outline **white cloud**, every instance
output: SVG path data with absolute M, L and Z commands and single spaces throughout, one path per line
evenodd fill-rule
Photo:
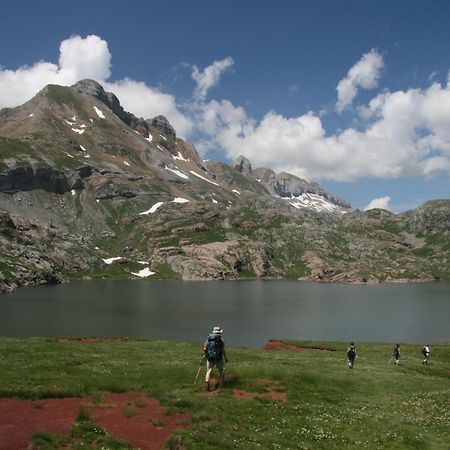
M 60 55 L 59 59 L 60 75 L 64 78 L 76 81 L 87 78 L 91 78 L 99 80 L 104 80 L 110 77 L 111 73 L 110 69 L 111 65 L 111 55 L 108 48 L 107 42 L 95 35 L 91 35 L 84 38 L 77 35 L 63 41 L 60 46 Z
M 0 108 L 20 105 L 27 101 L 47 84 L 71 85 L 82 78 L 93 78 L 99 81 L 109 77 L 111 56 L 106 42 L 97 36 L 91 35 L 84 38 L 73 36 L 61 42 L 60 51 L 59 65 L 43 61 L 38 62 L 30 66 L 23 66 L 15 70 L 0 69 Z
M 441 172 L 450 172 L 450 85 L 444 86 L 434 84 L 426 90 L 410 89 L 406 91 L 386 92 L 375 97 L 365 108 L 365 120 L 359 130 L 351 127 L 331 135 L 327 135 L 321 119 L 312 111 L 297 117 L 288 118 L 274 112 L 268 112 L 259 123 L 249 117 L 244 109 L 224 100 L 218 102 L 214 100 L 202 106 L 200 120 L 202 131 L 209 136 L 202 143 L 202 149 L 222 148 L 229 158 L 233 159 L 244 153 L 251 161 L 253 166 L 267 166 L 276 171 L 287 171 L 307 179 L 327 179 L 341 181 L 352 181 L 369 176 L 379 178 L 396 178 L 404 176 L 428 176 Z
M 370 89 L 377 86 L 381 70 L 384 66 L 384 62 L 382 57 L 374 48 L 371 51 L 363 55 L 361 59 L 349 70 L 345 78 L 340 81 L 337 86 L 338 100 L 336 104 L 336 111 L 341 112 L 352 104 L 353 101 L 357 94 L 359 88 Z
M 381 209 L 390 210 L 390 205 L 391 197 L 387 196 L 384 197 L 376 198 L 370 201 L 370 203 L 363 209 L 366 211 L 372 209 L 378 208 Z
M 115 82 L 106 82 L 111 75 L 111 55 L 106 41 L 95 35 L 91 35 L 84 38 L 79 36 L 73 36 L 61 42 L 60 49 L 59 63 L 55 64 L 43 61 L 38 62 L 30 66 L 23 66 L 15 70 L 0 69 L 0 108 L 20 105 L 27 101 L 47 84 L 71 85 L 84 78 L 94 79 L 103 85 L 105 89 L 113 91 L 119 98 L 124 108 L 137 115 L 146 118 L 151 118 L 160 114 L 164 114 L 174 126 L 180 136 L 187 136 L 192 128 L 192 121 L 179 111 L 174 96 L 162 92 L 143 83 L 126 78 Z
M 202 72 L 197 66 L 193 66 L 192 77 L 196 82 L 197 85 L 193 96 L 198 100 L 205 100 L 209 90 L 218 84 L 223 73 L 232 67 L 234 63 L 233 59 L 230 57 L 226 58 L 218 61 L 214 61 L 212 65 L 207 66 Z

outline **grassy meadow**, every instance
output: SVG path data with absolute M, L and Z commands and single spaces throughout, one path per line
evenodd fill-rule
M 192 417 L 189 429 L 175 432 L 167 442 L 167 448 L 210 449 L 358 449 L 362 448 L 425 449 L 450 449 L 450 344 L 431 344 L 430 365 L 422 365 L 421 345 L 403 344 L 401 363 L 397 368 L 388 361 L 392 354 L 393 344 L 357 344 L 358 357 L 352 371 L 346 365 L 346 343 L 288 342 L 297 345 L 322 347 L 331 351 L 268 351 L 240 348 L 229 348 L 225 386 L 209 395 L 203 393 L 204 365 L 197 383 L 193 385 L 202 354 L 201 344 L 135 339 L 112 342 L 85 343 L 75 340 L 62 343 L 55 339 L 35 338 L 20 339 L 0 338 L 0 396 L 34 400 L 51 397 L 86 396 L 99 399 L 103 392 L 147 391 L 149 396 L 159 399 L 168 414 L 177 411 L 188 411 Z M 46 450 L 68 444 L 59 438 L 39 435 L 36 439 Z M 287 402 L 271 400 L 263 395 L 268 390 L 286 394 Z M 232 396 L 235 389 L 254 393 L 251 399 L 237 399 Z M 103 448 L 128 448 L 125 444 L 111 439 Z M 81 418 L 73 430 L 95 427 Z M 88 438 L 79 448 L 91 449 Z

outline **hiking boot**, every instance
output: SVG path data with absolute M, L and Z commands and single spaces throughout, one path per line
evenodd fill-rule
M 209 383 L 205 383 L 205 391 L 208 392 L 210 391 L 210 387 Z

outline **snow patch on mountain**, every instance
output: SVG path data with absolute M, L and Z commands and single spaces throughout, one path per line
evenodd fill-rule
M 315 210 L 319 212 L 337 212 L 343 214 L 346 212 L 343 208 L 330 202 L 323 197 L 317 194 L 309 193 L 304 193 L 298 196 L 285 197 L 281 197 L 288 201 L 289 201 L 290 205 L 297 209 L 306 208 Z
M 192 170 L 190 170 L 190 173 L 199 178 L 212 184 L 216 186 L 219 186 L 219 184 L 210 180 L 209 180 L 201 175 Z
M 175 160 L 179 160 L 187 162 L 190 160 L 185 158 L 184 158 L 180 151 L 179 150 L 177 155 L 173 155 L 173 159 Z
M 99 118 L 104 119 L 106 118 L 104 114 L 100 109 L 95 106 L 93 107 L 96 113 L 99 117 Z
M 137 272 L 131 272 L 133 276 L 134 275 L 142 278 L 150 276 L 155 274 L 155 272 L 150 271 L 149 267 L 147 267 Z
M 177 197 L 175 198 L 173 198 L 175 199 L 171 201 L 174 203 L 185 203 L 189 202 L 189 200 L 183 198 Z
M 122 259 L 122 257 L 110 257 L 112 258 L 102 259 L 105 263 L 109 265 L 111 264 L 115 261 Z
M 185 179 L 189 179 L 189 177 L 185 174 L 182 172 L 178 170 L 169 168 L 170 167 L 165 166 L 165 169 L 170 171 L 181 178 Z
M 159 207 L 160 207 L 165 203 L 163 202 L 158 202 L 154 204 L 149 210 L 139 213 L 139 215 L 146 215 L 155 213 Z

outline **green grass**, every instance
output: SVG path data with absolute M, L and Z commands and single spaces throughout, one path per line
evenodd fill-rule
M 44 450 L 57 450 L 63 448 L 78 448 L 86 450 L 103 449 L 132 449 L 132 446 L 123 440 L 115 439 L 104 429 L 87 418 L 79 416 L 73 426 L 69 434 L 66 436 L 59 435 L 55 433 L 35 432 L 31 437 L 31 441 L 37 449 Z
M 70 89 L 66 87 L 57 85 L 47 85 L 47 94 L 48 98 L 55 102 L 69 106 L 75 109 L 77 113 L 79 118 L 86 120 L 89 118 L 86 113 L 79 101 Z
M 36 153 L 36 152 L 29 144 L 18 139 L 7 138 L 5 137 L 0 137 L 0 153 L 2 160 L 0 163 L 0 169 L 5 171 L 10 168 L 4 163 L 3 159 L 11 158 L 17 161 L 24 163 L 28 166 L 30 160 L 34 160 L 41 166 L 48 166 Z
M 120 343 L 62 343 L 41 338 L 20 339 L 0 338 L 0 359 L 5 370 L 0 370 L 0 395 L 35 400 L 48 397 L 83 396 L 95 393 L 145 390 L 166 406 L 168 413 L 181 410 L 191 413 L 191 428 L 175 433 L 170 439 L 170 444 L 182 443 L 190 449 L 230 449 L 234 448 L 257 449 L 338 449 L 347 448 L 448 449 L 450 423 L 449 380 L 450 344 L 431 344 L 430 366 L 421 365 L 420 345 L 402 344 L 402 358 L 399 368 L 387 363 L 394 344 L 358 344 L 358 360 L 353 370 L 347 368 L 345 357 L 346 344 L 333 342 L 309 342 L 301 344 L 336 350 L 327 352 L 281 352 L 234 348 L 228 349 L 229 362 L 226 369 L 226 384 L 216 397 L 199 396 L 202 387 L 201 378 L 193 385 L 201 354 L 201 345 L 142 339 L 130 339 Z M 260 393 L 262 378 L 287 393 L 287 403 L 281 403 L 259 396 L 252 400 L 237 400 L 232 397 L 233 388 Z M 81 414 L 70 435 L 63 439 L 76 439 L 80 428 L 86 432 L 86 442 L 90 442 L 92 427 L 99 429 Z M 40 434 L 39 439 L 54 439 Z M 106 436 L 99 431 L 97 436 Z

